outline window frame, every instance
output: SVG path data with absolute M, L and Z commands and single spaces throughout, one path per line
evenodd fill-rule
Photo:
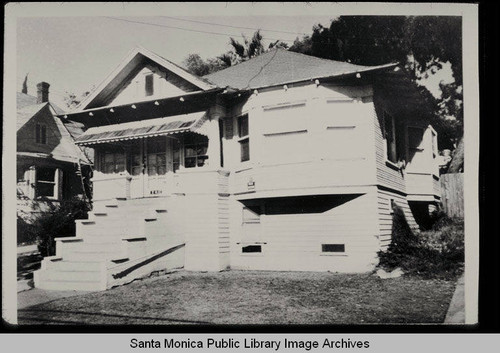
M 349 255 L 348 250 L 348 245 L 346 241 L 342 240 L 336 240 L 332 242 L 323 242 L 319 244 L 320 250 L 320 256 L 347 256 Z M 324 246 L 326 246 L 327 245 L 341 245 L 344 247 L 344 251 L 341 252 L 337 251 L 324 251 Z
M 62 179 L 61 175 L 62 171 L 58 168 L 46 167 L 36 168 L 35 177 L 35 199 L 39 199 L 60 200 L 62 197 L 59 190 Z M 52 185 L 52 189 L 53 191 L 51 196 L 44 195 L 40 195 L 39 190 L 40 192 L 39 184 Z M 39 179 L 41 170 L 45 169 L 53 171 L 53 180 L 45 180 Z
M 203 168 L 208 166 L 209 157 L 208 153 L 209 141 L 192 141 L 194 142 L 188 141 L 187 144 L 184 139 L 182 146 L 182 160 L 184 169 L 190 169 Z M 194 166 L 187 166 L 186 159 L 194 158 L 195 161 Z M 185 152 L 187 148 L 193 148 L 195 152 L 195 155 L 189 155 Z M 197 149 L 201 147 L 206 150 L 204 154 L 198 154 Z M 204 162 L 202 166 L 198 166 L 198 161 L 203 158 Z
M 144 75 L 144 91 L 145 97 L 155 96 L 154 95 L 154 75 L 153 73 L 149 73 Z M 150 88 L 150 90 L 147 89 Z
M 99 164 L 101 173 L 106 175 L 122 173 L 127 172 L 127 155 L 125 152 L 107 151 L 102 151 L 100 154 L 100 160 Z M 111 172 L 106 171 L 106 155 L 112 155 L 113 157 L 113 162 L 112 160 L 113 167 L 113 171 Z M 117 170 L 117 155 L 123 155 L 123 169 L 121 170 Z
M 48 144 L 47 127 L 47 125 L 42 123 L 36 123 L 35 132 L 35 140 L 37 144 L 46 145 Z
M 236 117 L 237 132 L 238 138 L 237 140 L 240 146 L 240 163 L 244 163 L 249 162 L 251 158 L 250 155 L 250 141 L 249 120 L 249 116 L 248 112 L 247 112 Z M 242 135 L 241 121 L 245 116 L 246 118 L 246 134 Z M 244 145 L 245 144 L 247 145 L 246 150 L 247 148 L 247 157 L 248 158 L 244 159 L 243 151 Z

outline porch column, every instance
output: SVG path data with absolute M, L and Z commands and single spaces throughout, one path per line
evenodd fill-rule
M 34 200 L 36 196 L 36 170 L 35 166 L 31 166 L 29 169 L 28 174 L 28 195 L 29 199 Z
M 209 168 L 213 170 L 217 170 L 221 168 L 220 157 L 221 150 L 221 146 L 219 132 L 219 123 L 217 118 L 213 118 L 206 123 L 207 125 L 208 147 L 207 153 L 209 157 Z

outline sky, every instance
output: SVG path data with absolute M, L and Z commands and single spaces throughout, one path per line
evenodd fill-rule
M 25 8 L 17 19 L 16 30 L 16 90 L 20 91 L 25 77 L 28 72 L 28 93 L 36 96 L 36 83 L 43 81 L 50 83 L 50 100 L 65 109 L 63 98 L 68 91 L 78 95 L 98 85 L 114 69 L 134 46 L 140 45 L 181 66 L 188 53 L 198 53 L 204 58 L 214 57 L 230 49 L 229 37 L 242 41 L 242 34 L 250 37 L 259 28 L 266 44 L 279 39 L 291 45 L 294 39 L 312 33 L 312 27 L 318 23 L 328 27 L 331 20 L 342 14 L 350 14 L 348 8 L 329 3 L 301 3 L 247 4 L 245 3 L 177 4 L 173 7 L 168 5 L 148 4 L 138 7 L 136 3 L 124 3 L 109 7 L 92 3 L 80 9 L 67 5 L 56 8 L 45 5 L 36 11 L 37 4 Z M 450 81 L 450 72 L 446 68 L 428 81 L 434 88 L 430 91 L 436 94 L 437 83 L 442 79 Z

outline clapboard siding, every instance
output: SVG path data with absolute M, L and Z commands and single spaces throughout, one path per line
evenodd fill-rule
M 396 193 L 379 189 L 377 192 L 378 218 L 378 224 L 379 234 L 378 232 L 381 250 L 385 250 L 389 246 L 391 239 L 393 221 L 391 203 L 391 198 L 396 204 L 396 205 L 402 209 L 409 225 L 413 230 L 417 230 L 418 228 L 405 196 Z
M 369 271 L 373 268 L 377 261 L 376 253 L 380 247 L 376 236 L 377 220 L 375 211 L 376 205 L 376 193 L 372 192 L 360 195 L 342 204 L 322 213 L 298 214 L 264 214 L 260 216 L 261 227 L 260 240 L 263 252 L 255 254 L 243 254 L 241 250 L 243 238 L 243 226 L 241 222 L 241 203 L 239 212 L 234 212 L 235 218 L 239 215 L 240 221 L 235 220 L 233 224 L 235 230 L 231 245 L 231 267 L 237 269 L 330 271 L 347 272 Z M 321 252 L 321 244 L 346 244 L 346 254 L 336 255 Z

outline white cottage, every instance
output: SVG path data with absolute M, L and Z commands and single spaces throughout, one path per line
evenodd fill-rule
M 386 249 L 391 240 L 392 214 L 394 204 L 402 208 L 410 225 L 416 229 L 416 221 L 427 216 L 430 208 L 439 201 L 439 193 L 436 133 L 429 124 L 419 93 L 396 64 L 369 67 L 322 59 L 278 49 L 202 78 L 194 76 L 165 59 L 142 48 L 134 49 L 91 95 L 67 118 L 84 124 L 88 130 L 76 139 L 77 145 L 94 148 L 95 168 L 93 179 L 94 209 L 88 220 L 77 221 L 77 237 L 57 240 L 57 255 L 44 260 L 40 271 L 35 272 L 35 285 L 41 288 L 103 290 L 161 269 L 182 268 L 195 271 L 217 271 L 226 269 L 361 272 L 371 271 L 378 262 L 377 251 Z

